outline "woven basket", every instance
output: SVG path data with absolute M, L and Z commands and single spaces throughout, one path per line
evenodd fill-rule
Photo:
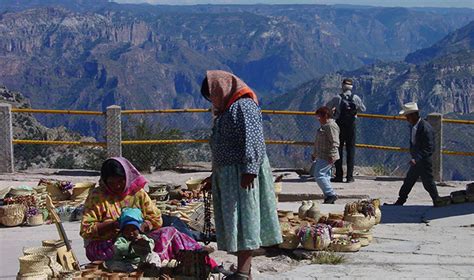
M 190 179 L 186 181 L 187 189 L 191 191 L 199 189 L 201 186 L 201 182 L 205 179 Z
M 342 234 L 336 233 L 332 233 L 332 239 L 349 239 L 349 234 Z
M 42 255 L 55 259 L 57 256 L 57 251 L 55 247 L 47 247 L 43 246 L 41 247 L 36 247 L 24 248 L 23 251 L 24 255 Z
M 36 191 L 37 194 L 42 194 L 47 192 L 47 190 L 46 185 L 39 185 L 35 187 L 32 188 Z
M 279 244 L 279 247 L 283 249 L 293 250 L 297 248 L 299 246 L 300 242 L 298 237 L 296 234 L 286 233 L 288 234 L 283 234 L 283 243 Z
M 27 224 L 30 226 L 38 226 L 43 224 L 44 222 L 43 218 L 43 214 L 41 213 L 27 218 Z
M 167 201 L 169 198 L 169 193 L 166 191 L 156 191 L 154 192 L 149 194 L 149 197 L 157 201 Z
M 359 242 L 355 242 L 357 243 L 350 243 L 345 245 L 341 244 L 331 243 L 329 247 L 329 249 L 335 252 L 355 252 L 359 251 L 361 247 L 361 243 Z
M 32 190 L 28 190 L 19 188 L 12 188 L 9 192 L 8 194 L 13 197 L 24 196 L 32 195 L 33 193 L 33 191 Z
M 61 240 L 43 240 L 42 242 L 42 246 L 45 247 L 51 247 L 56 248 L 56 249 L 60 247 L 65 246 L 65 243 Z
M 54 247 L 45 246 L 43 247 L 37 247 L 25 248 L 23 251 L 24 255 L 40 255 L 47 256 L 50 260 L 49 267 L 55 275 L 59 275 L 59 273 L 62 269 L 62 267 L 57 261 L 57 249 Z
M 11 205 L 1 206 L 0 207 L 0 223 L 4 225 L 9 227 L 21 225 L 24 221 L 25 217 L 25 207 L 22 205 L 16 204 Z
M 306 236 L 300 240 L 301 243 L 303 247 L 307 250 L 323 250 L 327 248 L 330 244 L 331 243 L 331 239 L 329 234 L 329 230 L 328 227 L 322 235 L 318 235 L 314 237 L 310 235 Z
M 371 231 L 367 231 L 357 230 L 352 233 L 352 236 L 357 239 L 360 238 L 366 238 L 370 243 L 373 239 L 373 236 Z
M 93 182 L 85 182 L 81 183 L 78 183 L 73 187 L 72 192 L 71 200 L 75 201 L 84 200 L 86 199 L 89 193 L 89 190 L 94 187 L 95 187 L 96 184 Z
M 22 274 L 18 274 L 16 279 L 19 280 L 48 280 L 49 277 L 48 276 L 45 272 L 42 272 L 38 273 L 32 273 Z
M 378 208 L 376 208 L 375 211 L 375 225 L 380 224 L 382 216 L 382 213 L 380 209 Z
M 353 231 L 352 228 L 352 226 L 347 226 L 349 227 L 336 227 L 332 228 L 332 233 L 335 234 L 348 234 Z
M 360 238 L 358 239 L 361 245 L 361 247 L 365 247 L 369 245 L 370 244 L 370 240 L 369 242 L 368 238 Z
M 367 216 L 367 217 L 362 214 L 354 214 L 350 215 L 346 215 L 344 216 L 344 220 L 352 223 L 352 226 L 354 230 L 370 230 L 375 224 L 375 217 L 369 216 Z
M 20 265 L 20 269 L 19 274 L 21 275 L 28 274 L 32 274 L 43 273 L 49 270 L 50 270 L 48 266 L 50 262 L 50 260 L 47 256 L 41 255 L 27 255 L 19 258 Z
M 329 246 L 330 242 L 330 240 L 324 240 L 318 237 L 316 241 L 310 238 L 306 239 L 302 244 L 305 249 L 308 250 L 314 250 L 318 251 L 319 250 L 323 250 Z
M 381 204 L 381 203 L 380 199 L 372 199 L 371 202 L 374 207 L 375 208 L 379 209 Z
M 60 185 L 60 181 L 54 180 L 43 180 L 43 178 L 40 182 L 39 186 L 45 185 L 47 191 L 51 198 L 55 201 L 62 201 L 67 200 L 71 197 L 69 192 L 62 192 L 59 186 Z

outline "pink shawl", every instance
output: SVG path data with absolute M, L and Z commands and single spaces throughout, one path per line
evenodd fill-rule
M 118 192 L 110 188 L 104 183 L 106 189 L 109 193 L 120 197 L 124 197 L 128 195 L 133 195 L 140 190 L 143 189 L 147 182 L 147 180 L 140 173 L 126 158 L 122 157 L 114 157 L 110 159 L 116 160 L 121 164 L 125 171 L 126 177 L 126 184 L 124 189 L 122 192 Z
M 234 102 L 243 96 L 247 96 L 251 98 L 258 104 L 258 100 L 256 95 L 251 88 L 248 87 L 246 83 L 236 76 L 228 72 L 220 70 L 210 70 L 206 72 L 206 77 L 208 82 L 210 97 L 209 97 L 212 103 L 212 109 L 214 116 L 218 116 L 228 109 Z

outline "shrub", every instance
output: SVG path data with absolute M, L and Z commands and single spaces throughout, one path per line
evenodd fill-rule
M 123 145 L 123 155 L 135 165 L 138 170 L 143 171 L 150 172 L 152 168 L 163 170 L 175 167 L 182 159 L 180 152 L 176 144 L 161 144 L 157 145 L 151 144 L 147 144 L 143 145 Z M 124 131 L 124 139 L 149 140 L 170 140 L 183 138 L 180 130 L 176 129 L 165 129 L 159 128 L 161 124 L 152 125 L 143 120 L 142 120 L 133 127 L 131 132 Z

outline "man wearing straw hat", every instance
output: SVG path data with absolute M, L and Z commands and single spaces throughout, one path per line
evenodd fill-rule
M 434 182 L 432 166 L 432 156 L 434 149 L 434 131 L 430 124 L 426 121 L 420 118 L 418 106 L 414 101 L 403 105 L 402 109 L 399 114 L 404 116 L 411 126 L 410 141 L 410 149 L 411 159 L 409 163 L 410 167 L 399 192 L 399 197 L 395 203 L 387 205 L 403 205 L 406 201 L 408 196 L 419 177 L 421 177 L 424 188 L 430 195 L 435 206 L 439 197 L 435 182 Z

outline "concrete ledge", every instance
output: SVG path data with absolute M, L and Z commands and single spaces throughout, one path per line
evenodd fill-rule
M 278 201 L 281 202 L 294 202 L 306 200 L 313 200 L 324 199 L 324 196 L 321 194 L 299 193 L 295 194 L 293 193 L 287 194 L 289 193 L 281 193 L 278 197 Z M 338 195 L 339 200 L 340 199 L 367 199 L 371 197 L 368 195 Z

